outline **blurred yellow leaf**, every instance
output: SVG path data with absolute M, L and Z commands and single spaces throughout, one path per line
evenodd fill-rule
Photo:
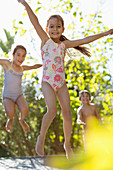
M 80 153 L 75 154 L 72 158 L 66 161 L 66 158 L 62 158 L 62 159 L 57 157 L 57 160 L 56 158 L 51 160 L 51 164 L 57 166 L 55 167 L 62 168 L 72 170 L 112 170 L 113 168 L 113 121 L 110 122 L 104 121 L 104 124 L 100 123 L 95 119 L 93 118 L 94 119 L 90 118 L 87 124 L 88 125 L 86 135 L 86 152 L 84 153 L 78 152 Z

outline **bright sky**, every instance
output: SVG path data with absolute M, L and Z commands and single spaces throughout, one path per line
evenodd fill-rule
M 5 35 L 3 29 L 4 28 L 11 32 L 12 28 L 12 21 L 15 19 L 21 20 L 22 16 L 22 15 L 24 12 L 24 8 L 21 4 L 16 1 L 18 0 L 1 0 L 0 5 L 0 39 L 3 39 L 4 41 Z M 101 0 L 103 2 L 102 5 L 99 4 L 100 0 L 83 0 L 79 0 L 80 4 L 80 6 L 84 15 L 90 14 L 94 14 L 98 9 L 101 6 L 101 8 L 103 17 L 103 21 L 106 27 L 113 28 L 113 0 Z M 40 13 L 42 14 L 39 17 L 41 23 L 42 21 L 46 23 L 48 12 L 43 12 L 45 13 Z M 41 1 L 44 5 L 48 5 L 49 0 L 41 0 Z M 37 1 L 38 0 L 32 0 L 32 6 L 34 2 L 35 6 Z M 51 5 L 53 2 L 53 4 L 57 3 L 57 0 L 53 0 L 52 2 L 51 0 Z M 30 27 L 30 22 L 25 26 Z M 67 24 L 68 22 L 68 18 L 66 18 Z M 25 39 L 25 37 L 21 38 L 21 40 Z M 40 48 L 39 42 L 37 46 Z M 37 55 L 38 54 L 33 54 L 33 56 Z M 64 20 L 65 22 L 65 18 L 63 16 Z M 27 49 L 26 43 L 25 46 Z M 26 18 L 26 22 L 27 24 L 27 20 Z M 29 36 L 28 33 L 27 36 Z M 19 42 L 19 37 L 18 40 Z M 28 0 L 27 1 L 28 3 Z M 35 7 L 34 8 L 35 10 Z M 29 22 L 29 19 L 28 20 Z
M 12 20 L 18 17 L 22 18 L 21 17 L 23 9 L 17 2 L 17 0 L 1 0 L 0 5 L 0 34 L 1 36 L 1 32 L 2 28 L 11 29 L 12 25 Z
M 21 20 L 24 9 L 21 4 L 18 3 L 17 0 L 1 0 L 0 5 L 0 38 L 2 34 L 2 29 L 5 28 L 10 30 L 12 27 L 12 20 L 15 19 L 19 18 Z M 112 26 L 113 28 L 113 0 L 100 0 L 105 3 L 102 5 L 101 9 L 103 13 L 103 21 L 106 25 L 107 26 L 111 28 Z M 98 10 L 99 6 L 99 0 L 79 0 L 81 5 L 82 11 L 85 13 L 83 14 L 93 13 Z M 47 2 L 47 0 L 41 0 L 44 4 L 44 1 Z M 36 0 L 32 0 L 34 1 Z
M 113 19 L 113 0 L 101 0 L 102 3 L 100 5 L 99 1 L 100 3 L 100 0 L 80 0 L 82 8 L 85 14 L 90 13 L 94 13 L 96 10 L 97 12 L 100 6 L 100 10 L 102 11 L 103 21 L 105 23 L 105 27 L 106 26 L 110 28 L 113 28 L 113 21 L 112 23 Z

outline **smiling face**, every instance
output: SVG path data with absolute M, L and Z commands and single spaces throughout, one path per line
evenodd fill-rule
M 80 99 L 83 105 L 84 104 L 89 104 L 90 100 L 90 95 L 89 94 L 84 92 L 85 93 L 81 94 Z
M 24 62 L 26 54 L 26 51 L 24 49 L 18 48 L 14 54 L 13 55 L 13 60 L 14 64 L 18 65 L 19 66 Z
M 52 39 L 57 42 L 59 42 L 60 37 L 64 31 L 64 28 L 62 22 L 59 18 L 55 17 L 51 17 L 48 22 L 46 30 L 47 32 L 51 38 Z

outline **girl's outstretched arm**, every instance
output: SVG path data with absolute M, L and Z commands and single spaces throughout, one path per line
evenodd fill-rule
M 42 64 L 36 64 L 31 66 L 25 65 L 22 66 L 24 71 L 31 70 L 32 69 L 36 69 L 42 67 Z
M 1 59 L 0 57 L 0 65 L 5 65 L 7 61 L 7 59 Z
M 87 44 L 96 40 L 104 36 L 106 36 L 110 34 L 112 35 L 113 33 L 113 29 L 109 29 L 111 30 L 105 32 L 93 35 L 86 37 L 82 39 L 74 40 L 68 40 L 64 41 L 64 42 L 66 46 L 66 48 L 72 48 L 80 45 Z
M 10 65 L 10 61 L 7 59 L 1 59 L 0 57 L 0 65 L 2 65 L 5 73 L 6 71 L 7 73 L 8 68 L 9 70 Z
M 36 31 L 42 41 L 42 42 L 46 42 L 47 41 L 48 37 L 47 33 L 45 32 L 39 22 L 37 17 L 33 11 L 32 10 L 28 3 L 24 0 L 18 0 L 18 2 L 22 3 L 26 9 L 27 12 L 30 20 Z

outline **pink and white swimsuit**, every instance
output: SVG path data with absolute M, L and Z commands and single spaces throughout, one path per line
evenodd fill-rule
M 52 88 L 56 91 L 63 86 L 63 85 L 66 81 L 65 80 L 64 61 L 65 53 L 66 49 L 65 51 L 65 46 L 63 42 L 59 43 L 55 43 L 52 39 L 48 39 L 48 40 L 43 47 L 41 51 L 42 58 L 43 64 L 43 73 L 42 82 L 45 81 L 50 84 Z

